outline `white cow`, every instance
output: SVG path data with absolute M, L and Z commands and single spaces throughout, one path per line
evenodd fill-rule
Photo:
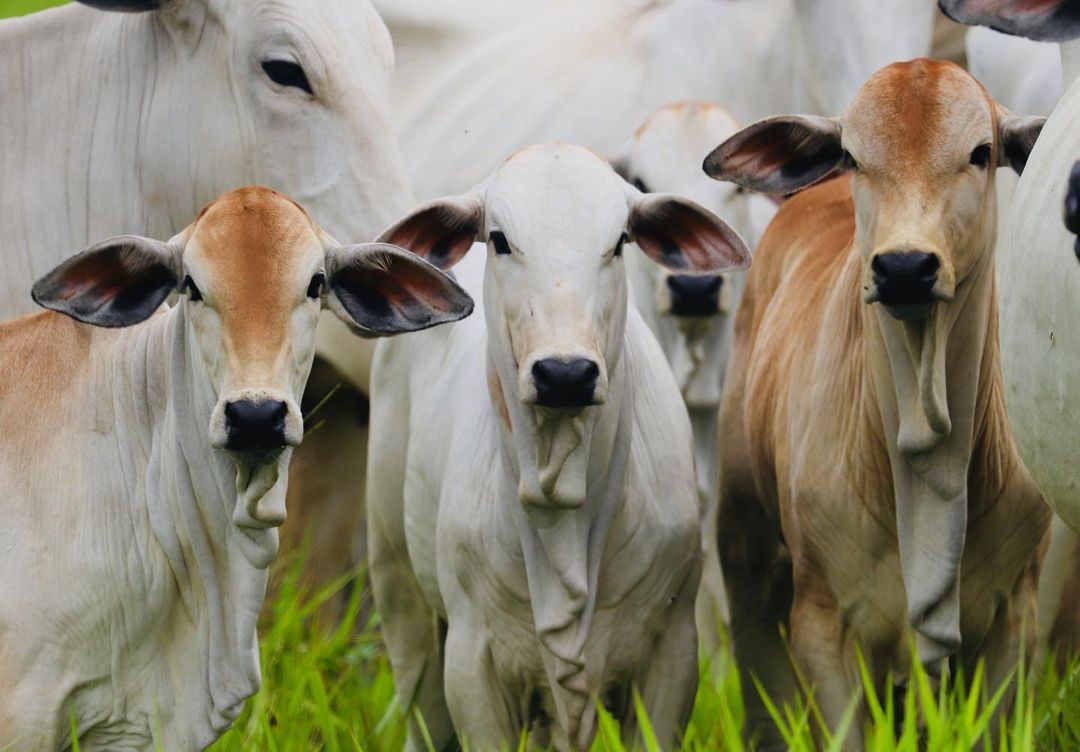
M 369 0 L 89 0 L 0 23 L 0 254 L 0 319 L 30 311 L 29 285 L 72 251 L 100 238 L 129 233 L 166 238 L 181 230 L 202 205 L 226 190 L 254 182 L 294 195 L 333 236 L 369 240 L 412 205 L 405 169 L 390 124 L 389 86 L 394 62 L 389 36 Z M 353 338 L 335 316 L 323 315 L 317 337 L 317 351 L 357 388 L 366 388 L 372 347 Z M 347 518 L 332 511 L 360 505 L 364 467 L 353 459 L 353 482 L 340 482 L 331 494 L 309 494 L 289 525 L 306 528 L 310 519 L 349 537 Z M 364 429 L 349 417 L 326 409 L 321 416 L 339 440 L 336 451 L 307 458 L 307 448 L 297 452 L 304 478 L 327 470 L 342 454 L 355 458 L 365 443 Z M 316 489 L 315 478 L 298 489 Z M 334 576 L 352 564 L 342 560 Z
M 594 0 L 574 3 L 562 13 L 553 12 L 492 37 L 430 79 L 426 93 L 396 119 L 414 190 L 421 200 L 458 192 L 495 170 L 503 156 L 531 143 L 563 138 L 611 155 L 624 144 L 628 129 L 665 104 L 685 98 L 723 103 L 740 121 L 788 111 L 832 113 L 845 107 L 868 76 L 888 63 L 928 53 L 935 10 L 933 0 L 758 0 L 747 2 L 707 0 Z
M 225 195 L 208 206 L 187 229 L 166 243 L 128 235 L 91 246 L 34 284 L 34 299 L 51 310 L 0 323 L 0 366 L 6 383 L 0 401 L 0 506 L 0 748 L 16 750 L 69 749 L 73 721 L 83 750 L 194 750 L 208 746 L 229 726 L 260 682 L 255 626 L 285 511 L 288 460 L 303 435 L 303 420 L 297 406 L 313 361 L 316 323 L 324 303 L 356 331 L 371 336 L 415 330 L 468 315 L 472 300 L 447 276 L 403 250 L 380 244 L 339 247 L 290 199 L 264 188 L 247 188 Z M 153 313 L 174 290 L 182 293 L 177 306 Z
M 704 552 L 702 587 L 698 602 L 699 639 L 711 650 L 717 647 L 717 622 L 729 619 L 716 546 L 716 421 L 730 349 L 734 314 L 744 281 L 744 274 L 702 275 L 673 274 L 654 263 L 634 245 L 627 251 L 626 262 L 633 302 L 655 336 L 671 366 L 686 405 L 693 429 L 698 487 L 704 509 L 702 529 Z M 740 128 L 732 116 L 719 106 L 700 102 L 682 102 L 669 105 L 652 114 L 635 132 L 628 145 L 613 162 L 617 171 L 643 192 L 657 191 L 686 197 L 722 216 L 752 248 L 775 212 L 776 204 L 770 199 L 728 183 L 711 180 L 700 166 L 716 144 L 724 141 Z
M 587 749 L 596 731 L 596 700 L 603 701 L 622 722 L 628 738 L 634 736 L 633 688 L 639 689 L 661 745 L 668 746 L 689 716 L 697 681 L 694 601 L 700 570 L 700 534 L 691 431 L 679 392 L 657 343 L 629 302 L 622 244 L 631 238 L 656 262 L 682 272 L 718 272 L 746 267 L 750 254 L 736 234 L 708 210 L 672 194 L 642 194 L 619 178 L 602 158 L 580 147 L 552 143 L 520 151 L 471 193 L 426 204 L 380 236 L 449 268 L 477 241 L 488 242 L 487 259 L 475 253 L 457 268 L 465 287 L 483 295 L 483 313 L 458 326 L 377 349 L 373 373 L 371 474 L 368 488 L 371 573 L 401 704 L 420 711 L 437 749 L 445 748 L 456 732 L 476 750 L 516 744 L 521 728 L 532 729 L 534 740 L 564 749 Z M 414 726 L 412 748 L 426 748 Z

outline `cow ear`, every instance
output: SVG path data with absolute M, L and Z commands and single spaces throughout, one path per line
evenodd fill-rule
M 999 158 L 999 166 L 1011 166 L 1017 174 L 1022 174 L 1029 156 L 1046 121 L 1045 117 L 1031 117 L 1019 116 L 1003 111 L 999 118 L 999 123 L 1001 147 Z
M 748 268 L 751 260 L 751 253 L 736 231 L 707 209 L 687 199 L 671 194 L 638 194 L 631 200 L 628 227 L 629 236 L 652 260 L 670 270 L 685 273 L 718 273 Z
M 841 146 L 841 126 L 838 120 L 813 116 L 781 116 L 762 120 L 745 128 L 729 138 L 706 157 L 703 169 L 713 179 L 729 181 L 760 192 L 785 195 L 796 192 L 824 178 L 842 165 L 844 152 Z
M 473 300 L 450 276 L 417 256 L 401 248 L 383 243 L 371 243 L 329 249 L 327 253 L 328 301 L 330 308 L 357 334 L 367 337 L 386 336 L 425 329 L 465 318 L 473 311 Z
M 134 236 L 121 236 L 89 247 L 61 264 L 34 284 L 31 293 L 35 302 L 46 308 L 63 313 L 81 322 L 104 327 L 124 327 L 140 323 L 150 317 L 178 285 L 181 252 L 175 247 L 160 241 Z
M 1034 40 L 1061 42 L 1080 36 L 1080 5 L 1074 0 L 939 0 L 939 6 L 946 15 L 960 23 L 985 26 L 1004 33 L 1026 37 Z
M 376 241 L 402 247 L 421 257 L 438 268 L 448 270 L 460 260 L 479 237 L 482 229 L 484 208 L 482 199 L 476 194 L 465 195 L 438 199 L 425 204 L 381 234 Z
M 167 0 L 77 0 L 82 4 L 97 9 L 109 11 L 132 13 L 153 11 L 158 10 L 165 6 Z

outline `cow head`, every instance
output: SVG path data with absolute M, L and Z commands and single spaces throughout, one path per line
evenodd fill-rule
M 751 248 L 775 212 L 775 203 L 769 198 L 730 183 L 709 180 L 697 166 L 716 144 L 734 134 L 739 128 L 732 116 L 719 106 L 698 102 L 681 102 L 659 109 L 638 128 L 623 153 L 611 163 L 626 180 L 643 192 L 658 191 L 683 196 L 725 218 Z M 628 251 L 626 261 L 634 300 L 664 350 L 688 406 L 715 407 L 719 402 L 728 349 L 724 340 L 728 314 L 732 313 L 741 279 L 731 274 L 705 275 L 677 274 L 649 261 L 635 248 Z
M 1045 119 L 1017 117 L 998 105 L 970 75 L 951 63 L 918 60 L 889 66 L 871 77 L 843 116 L 834 119 L 786 116 L 767 119 L 747 128 L 718 147 L 704 162 L 708 174 L 756 189 L 780 193 L 794 192 L 838 171 L 850 172 L 856 212 L 856 243 L 864 257 L 864 299 L 869 303 L 879 302 L 897 319 L 925 319 L 936 304 L 948 303 L 968 274 L 975 268 L 983 268 L 993 250 L 996 210 L 993 176 L 997 165 L 1008 165 L 1021 172 Z
M 149 60 L 123 55 L 120 59 L 147 68 L 145 92 L 129 82 L 125 97 L 143 96 L 141 132 L 136 144 L 141 194 L 146 196 L 151 227 L 179 227 L 208 199 L 239 186 L 258 183 L 283 191 L 304 205 L 331 234 L 339 237 L 370 238 L 411 205 L 411 194 L 390 121 L 389 84 L 394 62 L 389 33 L 368 0 L 253 0 L 239 3 L 222 0 L 85 0 L 104 20 L 107 11 L 129 11 L 128 28 L 144 27 Z M 161 221 L 163 210 L 176 225 Z
M 1080 3 L 1075 0 L 939 0 L 939 5 L 944 13 L 960 23 L 987 26 L 998 31 L 1041 41 L 1067 41 L 1080 36 Z
M 583 148 L 563 144 L 529 147 L 513 156 L 481 186 L 465 196 L 437 200 L 427 204 L 385 232 L 379 240 L 402 245 L 445 268 L 458 261 L 475 240 L 488 241 L 484 288 L 484 303 L 492 364 L 501 389 L 493 390 L 493 399 L 517 403 L 510 410 L 528 425 L 513 425 L 512 431 L 531 430 L 540 424 L 571 421 L 608 400 L 611 376 L 622 354 L 627 313 L 627 285 L 622 251 L 627 240 L 634 241 L 651 260 L 672 271 L 687 274 L 714 273 L 747 267 L 750 253 L 734 231 L 712 213 L 687 199 L 667 194 L 643 194 L 618 177 L 606 161 Z M 583 486 L 569 494 L 542 492 L 543 499 L 565 507 L 583 503 Z
M 285 510 L 262 510 L 257 503 L 278 478 L 276 468 L 288 448 L 300 444 L 304 422 L 298 406 L 314 356 L 315 324 L 325 304 L 361 336 L 380 336 L 421 329 L 467 316 L 472 300 L 445 274 L 401 249 L 382 244 L 339 246 L 315 225 L 304 210 L 288 198 L 269 189 L 253 187 L 230 192 L 209 204 L 189 227 L 168 242 L 130 236 L 105 241 L 80 252 L 38 281 L 32 289 L 35 302 L 86 323 L 106 327 L 126 327 L 146 320 L 173 291 L 180 291 L 179 312 L 183 318 L 195 383 L 209 383 L 214 402 L 206 429 L 210 446 L 230 454 L 237 466 L 237 492 L 248 503 L 249 516 L 264 526 L 281 524 Z

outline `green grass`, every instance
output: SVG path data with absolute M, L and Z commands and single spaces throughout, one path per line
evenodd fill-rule
M 67 0 L 0 0 L 0 18 L 24 15 L 30 13 L 67 2 Z
M 290 751 L 315 750 L 400 751 L 405 739 L 405 721 L 394 697 L 390 667 L 382 648 L 375 618 L 355 633 L 343 627 L 328 633 L 314 622 L 318 605 L 346 585 L 345 579 L 311 595 L 299 589 L 296 567 L 290 565 L 277 597 L 264 616 L 261 634 L 263 685 L 231 730 L 211 748 L 215 752 L 247 750 Z M 991 712 L 1001 701 L 1001 694 L 988 687 L 980 668 L 968 682 L 961 676 L 934 694 L 924 673 L 917 668 L 905 696 L 881 698 L 868 690 L 866 704 L 871 719 L 864 731 L 868 752 L 946 752 L 975 749 L 997 752 L 1069 752 L 1080 749 L 1080 661 L 1075 661 L 1063 679 L 1049 666 L 1038 690 L 1020 672 L 1016 703 L 1001 717 L 995 746 L 991 741 Z M 738 674 L 726 646 L 714 665 L 703 659 L 700 669 L 700 686 L 691 720 L 680 749 L 690 752 L 718 750 L 741 752 L 748 749 L 742 739 L 743 710 Z M 774 719 L 793 751 L 837 750 L 843 738 L 843 728 L 834 736 L 825 733 L 822 747 L 814 746 L 813 733 L 821 728 L 816 706 L 801 704 L 773 708 Z M 623 752 L 616 721 L 601 709 L 601 723 L 593 752 Z M 350 620 L 361 612 L 360 588 L 354 581 L 348 608 Z M 898 714 L 904 719 L 897 734 L 893 732 Z M 856 724 L 853 703 L 847 724 Z M 655 749 L 646 737 L 645 750 Z

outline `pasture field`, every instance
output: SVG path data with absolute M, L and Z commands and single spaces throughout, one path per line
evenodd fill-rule
M 261 636 L 263 688 L 250 702 L 232 729 L 211 748 L 214 752 L 325 750 L 329 752 L 398 752 L 405 739 L 405 721 L 393 694 L 393 680 L 378 632 L 377 616 L 355 632 L 343 627 L 327 635 L 313 621 L 320 602 L 349 585 L 348 623 L 361 609 L 361 586 L 343 580 L 316 593 L 305 593 L 298 587 L 295 561 L 278 564 L 286 569 L 276 599 L 265 608 Z M 1014 708 L 1004 720 L 996 747 L 991 742 L 988 715 L 999 699 L 979 675 L 966 682 L 961 678 L 935 697 L 921 674 L 903 697 L 867 699 L 874 720 L 866 735 L 868 752 L 949 752 L 975 749 L 999 752 L 1070 752 L 1080 749 L 1080 659 L 1074 660 L 1062 679 L 1049 665 L 1038 689 L 1024 676 Z M 681 748 L 687 752 L 742 752 L 747 749 L 741 738 L 743 715 L 738 675 L 727 650 L 715 666 L 703 659 L 700 668 L 701 681 L 693 715 Z M 816 749 L 810 735 L 818 722 L 815 707 L 777 708 L 775 717 L 794 751 L 809 752 Z M 604 716 L 593 752 L 623 752 L 615 721 Z M 838 749 L 842 734 L 821 750 Z M 920 746 L 919 718 L 924 719 Z M 647 752 L 660 749 L 653 743 Z
M 312 594 L 299 588 L 296 559 L 277 563 L 282 572 L 276 597 L 265 607 L 259 636 L 264 687 L 248 704 L 232 729 L 211 748 L 215 752 L 300 752 L 305 750 L 395 752 L 404 746 L 405 720 L 394 696 L 392 678 L 375 615 L 358 629 L 351 629 L 362 609 L 361 573 Z M 1036 687 L 1025 671 L 1020 671 L 1018 699 L 1002 720 L 996 745 L 990 741 L 989 713 L 1000 703 L 1000 695 L 984 683 L 980 673 L 966 680 L 961 676 L 935 696 L 920 673 L 902 697 L 876 698 L 871 692 L 865 700 L 873 720 L 866 734 L 868 752 L 940 752 L 975 749 L 1003 752 L 1068 752 L 1080 749 L 1080 659 L 1073 660 L 1061 675 L 1049 665 L 1040 672 L 1042 679 Z M 690 751 L 720 750 L 738 752 L 746 749 L 741 737 L 743 714 L 738 675 L 728 650 L 714 664 L 704 659 L 700 667 L 701 682 L 692 719 L 681 747 Z M 778 707 L 773 714 L 793 750 L 813 750 L 811 731 L 820 723 L 812 702 L 810 707 Z M 336 631 L 321 629 L 316 622 L 319 605 L 345 588 L 351 594 L 346 619 Z M 0 0 L 0 17 L 16 16 L 62 3 L 66 0 Z M 593 748 L 597 752 L 623 751 L 616 722 L 602 713 L 601 732 Z M 835 738 L 825 739 L 825 750 L 837 749 L 844 736 L 842 727 Z M 652 752 L 657 744 L 647 737 L 646 748 Z

